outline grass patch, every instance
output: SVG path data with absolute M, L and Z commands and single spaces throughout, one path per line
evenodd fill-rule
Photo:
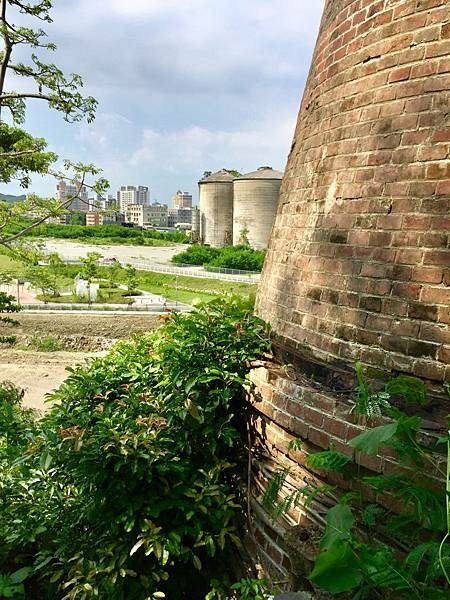
M 253 284 L 213 279 L 137 270 L 137 287 L 142 290 L 165 297 L 169 300 L 189 304 L 198 300 L 209 302 L 222 293 L 228 293 L 243 296 L 250 296 L 256 293 L 257 285 Z M 97 272 L 98 278 L 103 280 L 101 290 L 101 298 L 99 303 L 127 304 L 128 300 L 122 296 L 126 291 L 110 286 L 110 274 L 109 267 L 100 265 Z M 73 284 L 75 276 L 81 271 L 82 265 L 71 265 L 61 267 L 56 275 L 47 267 L 41 267 L 43 271 L 55 278 L 59 287 L 64 288 Z M 0 270 L 7 270 L 13 272 L 16 276 L 23 277 L 27 269 L 25 265 L 6 256 L 0 254 Z M 81 301 L 74 296 L 63 295 L 59 297 L 47 296 L 49 297 L 37 296 L 41 300 L 59 303 L 69 303 Z M 116 276 L 116 283 L 126 283 L 126 269 L 120 269 Z
M 25 348 L 27 350 L 33 350 L 43 352 L 53 352 L 61 350 L 61 345 L 59 341 L 56 337 L 52 336 L 41 335 L 35 332 L 29 339 Z
M 177 276 L 172 274 L 167 274 L 144 271 L 138 271 L 138 284 L 140 289 L 153 293 L 165 296 L 167 299 L 184 303 L 190 304 L 197 299 L 208 302 L 212 300 L 222 293 L 231 293 L 243 296 L 249 296 L 255 294 L 257 286 L 253 284 L 226 281 L 215 279 L 197 278 L 179 275 L 177 284 Z
M 0 253 L 0 271 L 7 271 L 16 273 L 16 272 L 22 270 L 23 266 L 20 262 L 16 261 L 8 256 Z

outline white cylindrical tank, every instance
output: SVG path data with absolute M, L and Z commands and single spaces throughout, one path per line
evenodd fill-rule
M 233 224 L 233 245 L 248 244 L 255 249 L 263 249 L 267 248 L 278 205 L 279 194 L 283 173 L 275 170 L 270 167 L 260 167 L 259 170 L 237 177 L 234 181 Z
M 199 181 L 200 239 L 202 243 L 207 244 L 213 247 L 222 247 L 232 244 L 233 212 L 233 176 L 229 171 L 222 169 L 223 170 L 206 177 Z

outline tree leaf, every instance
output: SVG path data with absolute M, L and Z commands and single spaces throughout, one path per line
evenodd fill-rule
M 139 539 L 134 545 L 130 551 L 129 556 L 131 556 L 144 544 L 144 540 L 143 539 Z
M 337 541 L 319 554 L 316 560 L 314 568 L 308 579 L 325 590 L 333 594 L 341 593 L 352 589 L 356 587 L 361 583 L 363 576 L 357 567 L 357 562 L 353 553 L 347 544 Z
M 50 453 L 48 451 L 44 451 L 41 456 L 40 459 L 40 465 L 41 469 L 46 470 L 48 469 L 52 461 L 52 457 Z
M 30 575 L 32 571 L 32 567 L 23 567 L 10 575 L 9 578 L 12 584 L 17 584 L 21 583 Z
M 327 512 L 327 523 L 325 532 L 320 543 L 320 548 L 324 550 L 329 548 L 337 542 L 348 539 L 351 530 L 355 522 L 355 519 L 350 508 L 347 505 L 337 504 Z
M 397 431 L 398 425 L 397 421 L 387 425 L 386 425 L 373 428 L 365 431 L 350 441 L 349 445 L 354 448 L 367 454 L 371 454 L 376 455 L 380 447 L 393 438 Z

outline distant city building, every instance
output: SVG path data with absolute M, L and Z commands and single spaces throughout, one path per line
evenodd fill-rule
M 172 208 L 180 209 L 181 208 L 192 208 L 192 195 L 187 192 L 183 192 L 179 190 L 171 199 L 172 203 Z
M 103 225 L 103 215 L 101 212 L 95 211 L 91 211 L 86 213 L 86 226 L 94 226 Z
M 125 214 L 125 220 L 127 223 L 131 223 L 139 227 L 168 227 L 168 208 L 166 204 L 154 203 L 149 206 L 144 206 L 139 204 L 135 204 L 127 206 Z
M 133 224 L 142 228 L 144 224 L 148 217 L 148 207 L 143 206 L 142 204 L 137 204 L 136 203 L 125 206 L 125 222 Z
M 191 225 L 192 223 L 193 208 L 168 208 L 168 227 L 175 227 L 181 224 L 187 224 Z
M 125 215 L 122 213 L 116 212 L 112 212 L 114 213 L 104 213 L 102 216 L 102 224 L 105 225 L 113 224 L 120 225 L 124 223 L 125 223 Z
M 177 223 L 175 224 L 191 224 L 192 222 L 192 208 L 179 208 L 177 212 Z
M 69 183 L 64 180 L 61 180 L 57 183 L 56 198 L 62 204 L 68 203 L 66 207 L 68 210 L 75 211 L 80 211 L 87 212 L 89 209 L 89 204 L 87 188 L 84 186 L 80 186 L 75 184 Z
M 99 194 L 97 194 L 96 197 L 92 197 L 88 199 L 88 207 L 90 212 L 95 212 L 102 211 L 106 210 L 107 203 L 107 199 Z
M 168 227 L 168 209 L 167 205 L 155 202 L 149 206 L 146 214 L 146 218 L 144 221 L 144 226 L 161 227 Z
M 150 202 L 149 188 L 145 186 L 122 186 L 117 192 L 116 201 L 121 212 L 125 213 L 128 206 L 133 205 L 137 205 L 148 206 Z

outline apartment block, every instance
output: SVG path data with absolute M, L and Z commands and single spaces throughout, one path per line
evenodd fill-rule
M 148 206 L 150 202 L 150 195 L 149 188 L 145 186 L 121 186 L 116 195 L 117 203 L 121 212 L 125 213 L 128 206 L 133 205 L 137 205 Z
M 192 208 L 192 195 L 187 192 L 183 192 L 179 190 L 173 195 L 171 200 L 172 208 L 178 209 L 183 208 Z
M 56 189 L 56 198 L 59 202 L 64 204 L 67 202 L 66 208 L 71 211 L 79 211 L 88 212 L 89 206 L 88 192 L 86 186 L 80 186 L 75 184 L 69 183 L 64 180 L 60 180 L 57 184 Z

